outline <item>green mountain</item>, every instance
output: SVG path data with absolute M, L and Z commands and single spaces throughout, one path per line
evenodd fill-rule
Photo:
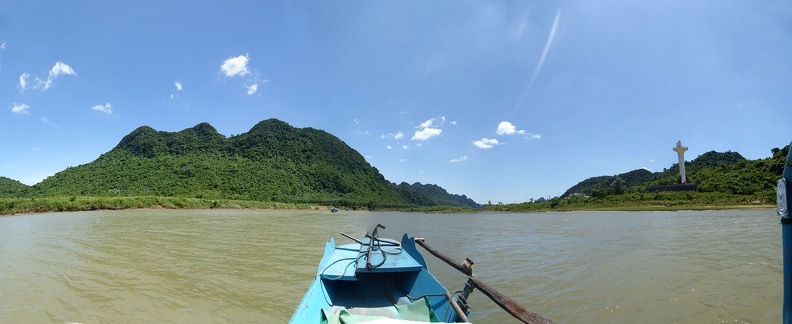
M 655 178 L 655 175 L 650 171 L 643 169 L 639 169 L 613 176 L 601 176 L 589 178 L 580 182 L 567 190 L 561 197 L 567 197 L 575 193 L 582 193 L 590 196 L 594 190 L 609 188 L 617 179 L 621 179 L 628 188 L 640 185 Z
M 26 185 L 16 180 L 15 180 L 0 176 L 0 198 L 6 198 L 17 197 L 22 195 L 28 190 L 29 186 Z
M 403 182 L 397 186 L 400 193 L 407 203 L 422 206 L 464 206 L 474 208 L 480 207 L 476 202 L 464 195 L 457 195 L 449 194 L 446 190 L 439 186 L 432 184 L 422 184 L 418 182 L 411 185 Z
M 764 159 L 748 160 L 736 152 L 707 152 L 685 164 L 688 182 L 698 184 L 697 192 L 719 192 L 731 194 L 743 194 L 748 195 L 760 193 L 772 194 L 776 182 L 780 177 L 789 149 L 788 145 L 781 149 L 775 148 L 771 150 L 772 156 Z M 640 190 L 648 186 L 665 185 L 679 183 L 680 176 L 677 162 L 670 167 L 660 172 L 651 172 L 641 169 L 614 176 L 605 176 L 593 177 L 582 181 L 567 190 L 561 197 L 568 197 L 575 193 L 582 193 L 588 195 L 597 194 L 607 190 L 611 190 L 617 186 L 617 179 L 621 180 L 626 190 Z
M 419 184 L 405 187 L 389 182 L 356 151 L 336 137 L 324 131 L 311 128 L 296 128 L 275 118 L 259 122 L 249 132 L 228 138 L 218 133 L 208 122 L 177 132 L 157 131 L 147 126 L 141 126 L 123 138 L 116 147 L 88 164 L 68 168 L 25 190 L 24 196 L 35 197 L 70 196 L 167 196 L 200 198 L 315 203 L 353 207 L 443 206 L 478 207 L 476 203 L 463 196 L 451 195 L 440 187 L 430 194 Z

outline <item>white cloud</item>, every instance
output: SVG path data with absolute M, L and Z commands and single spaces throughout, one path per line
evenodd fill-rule
M 442 117 L 434 118 L 430 119 L 424 122 L 419 125 L 419 128 L 424 128 L 443 125 L 445 123 L 446 117 L 444 116 L 440 116 Z M 439 124 L 435 124 L 435 123 L 438 119 L 440 120 Z
M 179 81 L 177 81 L 174 83 L 177 89 L 177 91 L 182 91 L 183 87 L 182 83 Z
M 249 60 L 249 56 L 246 54 L 235 57 L 227 58 L 221 66 L 221 70 L 227 77 L 240 76 L 244 76 L 250 73 L 247 67 L 247 64 Z
M 455 121 L 451 121 L 450 124 L 455 125 L 457 125 L 457 122 Z
M 393 148 L 389 145 L 388 144 L 386 148 L 389 150 Z
M 19 86 L 20 91 L 23 91 L 27 89 L 27 81 L 29 77 L 29 73 L 26 72 L 19 76 Z
M 404 137 L 404 134 L 401 132 L 395 133 L 397 134 L 389 133 L 380 135 L 380 138 L 383 139 L 393 138 L 394 139 L 400 139 Z
M 24 104 L 18 104 L 14 102 L 11 110 L 13 113 L 20 114 L 29 114 L 28 109 L 31 108 L 27 105 L 23 103 Z
M 418 131 L 417 130 L 411 139 L 411 141 L 414 140 L 427 140 L 432 137 L 440 135 L 443 131 L 441 129 L 426 127 L 422 130 Z
M 62 74 L 71 75 L 76 75 L 76 73 L 71 67 L 64 63 L 60 61 L 57 61 L 50 71 L 48 80 L 49 79 L 53 79 L 58 76 Z
M 405 162 L 408 160 L 404 158 L 401 159 L 399 159 L 399 162 Z
M 90 108 L 93 109 L 91 110 L 103 112 L 107 114 L 111 114 L 112 112 L 112 105 L 109 103 L 104 104 L 106 105 L 96 105 Z
M 49 73 L 45 81 L 38 77 L 34 78 L 35 82 L 32 86 L 33 89 L 41 90 L 43 91 L 48 89 L 52 87 L 55 79 L 61 75 L 76 75 L 76 72 L 68 65 L 60 61 L 59 61 L 54 64 Z M 28 80 L 30 77 L 29 73 L 26 72 L 21 75 L 19 79 L 19 83 L 18 87 L 22 92 L 30 87 Z
M 542 137 L 538 134 L 526 132 L 525 130 L 517 130 L 514 125 L 507 121 L 502 121 L 498 126 L 496 133 L 499 135 L 514 135 L 516 134 L 521 135 L 525 135 L 525 139 L 539 139 Z
M 252 95 L 257 92 L 258 86 L 258 84 L 256 83 L 252 83 L 254 84 L 244 86 L 247 88 L 247 92 L 246 92 L 248 95 Z
M 478 147 L 482 149 L 488 149 L 493 147 L 497 145 L 502 145 L 502 143 L 499 143 L 497 139 L 493 139 L 483 138 L 482 139 L 477 141 L 473 141 L 473 144 Z
M 426 140 L 432 137 L 440 135 L 442 132 L 442 130 L 436 127 L 445 123 L 445 115 L 440 117 L 430 119 L 420 124 L 417 128 L 421 128 L 421 130 L 416 131 L 410 140 Z M 436 122 L 438 119 L 441 121 L 438 125 Z
M 402 145 L 402 148 L 405 150 L 409 149 L 409 146 L 407 145 Z
M 3 42 L 1 46 L 0 44 L 0 50 L 5 50 L 6 48 L 6 42 Z
M 506 135 L 521 134 L 525 134 L 527 133 L 523 130 L 516 130 L 516 128 L 514 125 L 507 121 L 502 121 L 498 126 L 497 132 L 495 132 L 499 135 Z
M 467 160 L 467 156 L 465 155 L 461 156 L 461 157 L 449 160 L 450 164 L 451 163 L 461 162 Z

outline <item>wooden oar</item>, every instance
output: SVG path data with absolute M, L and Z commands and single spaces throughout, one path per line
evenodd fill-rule
M 424 239 L 416 238 L 415 242 L 436 257 L 463 273 L 469 276 L 468 284 L 477 288 L 499 306 L 517 319 L 525 323 L 554 323 L 554 322 L 536 313 L 529 311 L 512 299 L 506 296 L 489 286 L 480 281 L 473 275 L 471 267 L 473 263 L 470 259 L 466 259 L 466 264 L 458 264 L 457 262 L 441 253 L 425 243 Z

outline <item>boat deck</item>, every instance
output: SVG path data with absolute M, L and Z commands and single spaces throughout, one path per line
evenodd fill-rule
M 353 281 L 357 280 L 356 273 L 379 273 L 420 271 L 423 266 L 412 257 L 403 251 L 399 246 L 382 244 L 379 249 L 371 251 L 371 264 L 376 265 L 382 263 L 382 265 L 371 270 L 366 269 L 366 261 L 367 245 L 353 244 L 347 244 L 336 248 L 322 266 L 321 274 L 323 279 Z M 363 242 L 368 244 L 368 238 Z

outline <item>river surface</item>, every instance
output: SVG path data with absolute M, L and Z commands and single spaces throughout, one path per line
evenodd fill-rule
M 701 323 L 730 322 L 781 323 L 783 289 L 780 221 L 773 210 L 682 212 L 593 212 L 513 214 L 430 214 L 383 212 L 355 212 L 220 210 L 132 210 L 40 214 L 0 217 L 0 323 L 286 323 L 315 275 L 325 242 L 332 236 L 340 243 L 350 243 L 339 232 L 361 237 L 379 222 L 387 226 L 380 237 L 400 238 L 403 233 L 425 238 L 433 247 L 458 260 L 471 257 L 478 278 L 532 310 L 559 323 L 611 323 L 660 322 Z M 473 323 L 510 323 L 514 321 L 478 291 L 470 299 Z M 461 289 L 466 278 L 425 252 L 431 270 L 450 291 Z

